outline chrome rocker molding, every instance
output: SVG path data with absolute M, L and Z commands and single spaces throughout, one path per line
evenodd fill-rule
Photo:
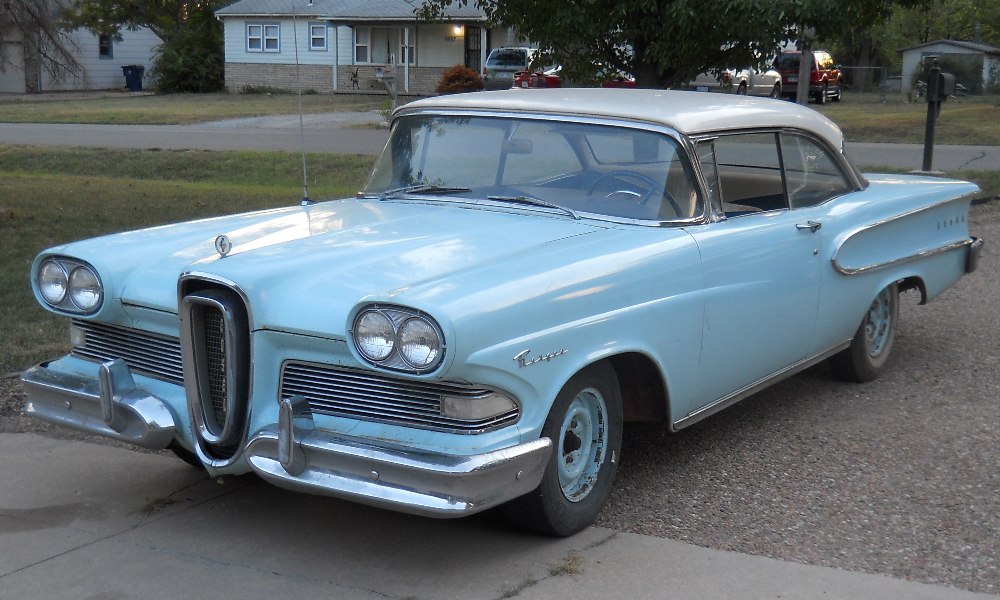
M 674 431 L 678 431 L 714 414 L 772 385 L 815 365 L 851 346 L 851 340 L 847 340 L 831 349 L 811 358 L 800 361 L 730 394 L 696 410 L 675 422 L 672 427 Z
M 543 438 L 508 448 L 467 456 L 420 451 L 379 441 L 341 436 L 315 429 L 304 397 L 293 397 L 281 400 L 278 423 L 264 427 L 251 437 L 244 453 L 247 462 L 259 476 L 271 483 L 292 490 L 339 497 L 362 503 L 414 514 L 444 518 L 465 516 L 490 508 L 529 492 L 539 485 L 552 450 L 550 438 Z
M 49 423 L 116 439 L 149 449 L 164 449 L 172 442 L 175 432 L 175 421 L 165 403 L 159 398 L 137 387 L 126 363 L 121 358 L 101 364 L 98 379 L 63 373 L 38 365 L 25 372 L 21 378 L 29 395 L 24 412 L 32 417 Z

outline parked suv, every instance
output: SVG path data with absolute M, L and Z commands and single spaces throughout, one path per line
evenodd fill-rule
M 827 51 L 817 50 L 812 52 L 813 58 L 810 75 L 809 95 L 820 104 L 825 104 L 827 100 L 840 101 L 842 97 L 842 74 L 835 66 L 831 56 Z M 772 67 L 782 75 L 782 95 L 793 97 L 796 95 L 801 55 L 801 51 L 788 51 L 776 56 Z
M 527 70 L 537 50 L 533 48 L 523 47 L 502 47 L 493 49 L 488 56 L 484 67 L 482 76 L 485 89 L 490 90 L 511 88 L 514 83 L 515 73 Z

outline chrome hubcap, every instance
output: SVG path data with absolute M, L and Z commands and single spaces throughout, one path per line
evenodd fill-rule
M 872 303 L 869 309 L 866 325 L 866 339 L 869 355 L 874 358 L 881 354 L 887 342 L 892 322 L 891 303 L 891 291 L 887 288 L 878 295 Z
M 559 481 L 564 496 L 572 502 L 578 502 L 587 496 L 592 489 L 606 454 L 606 406 L 602 395 L 594 388 L 587 388 L 580 392 L 567 409 L 560 431 L 557 460 Z

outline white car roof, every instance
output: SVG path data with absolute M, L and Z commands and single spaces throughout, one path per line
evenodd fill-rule
M 416 101 L 400 107 L 397 114 L 423 109 L 472 110 L 607 117 L 665 125 L 687 135 L 752 127 L 792 127 L 810 131 L 827 140 L 838 150 L 843 149 L 843 135 L 839 127 L 817 111 L 788 101 L 714 93 L 664 90 L 628 89 L 559 88 L 555 89 L 510 90 L 443 95 Z

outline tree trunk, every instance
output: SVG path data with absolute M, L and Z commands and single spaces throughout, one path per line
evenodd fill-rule
M 41 57 L 39 45 L 39 36 L 37 31 L 24 32 L 23 41 L 23 57 L 25 88 L 26 93 L 39 93 L 41 90 Z
M 870 32 L 866 30 L 860 34 L 861 36 L 860 45 L 857 52 L 857 56 L 856 67 L 862 67 L 857 69 L 852 82 L 853 88 L 857 91 L 864 91 L 869 83 L 872 73 L 871 69 L 873 56 L 872 47 L 872 40 Z
M 671 86 L 674 82 L 676 70 L 671 69 L 661 72 L 658 65 L 650 63 L 637 63 L 635 70 L 636 88 L 651 89 L 665 89 Z

